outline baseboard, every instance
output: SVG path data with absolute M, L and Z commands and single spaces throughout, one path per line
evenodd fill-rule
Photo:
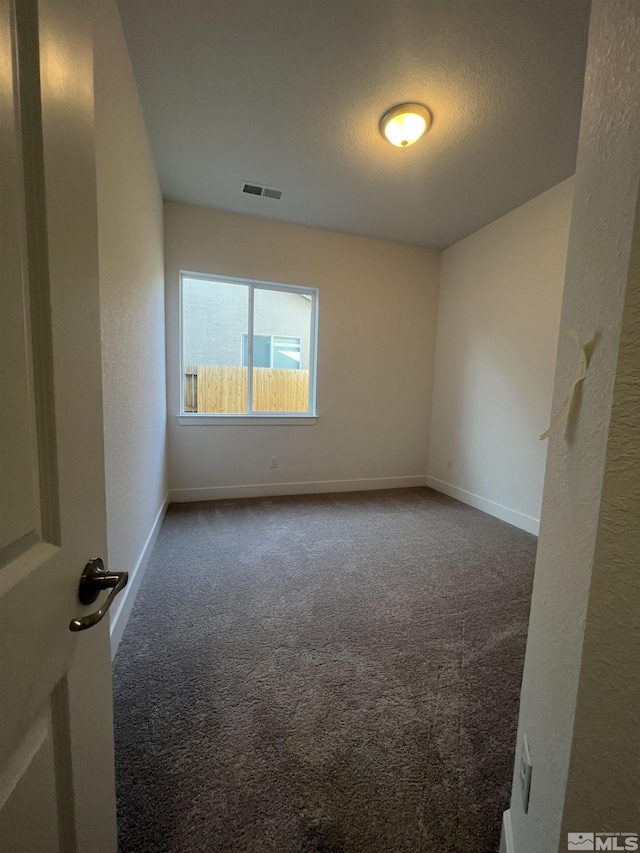
M 502 827 L 499 853 L 514 853 L 514 851 L 510 815 L 510 810 L 506 810 L 503 814 Z
M 312 494 L 400 488 L 426 486 L 426 475 L 421 475 L 381 478 L 371 478 L 352 480 L 337 480 L 260 484 L 198 488 L 172 489 L 169 494 L 170 502 L 185 502 L 252 497 L 265 497 L 304 494 Z
M 460 501 L 535 535 L 539 535 L 539 520 L 482 497 L 473 493 L 427 475 L 426 484 L 430 487 Z
M 152 551 L 158 536 L 169 502 L 169 494 L 168 492 L 158 512 L 136 565 L 129 572 L 129 581 L 119 598 L 118 608 L 111 620 L 110 628 L 111 648 L 112 659 L 114 658 L 131 612 L 135 598 L 139 590 Z

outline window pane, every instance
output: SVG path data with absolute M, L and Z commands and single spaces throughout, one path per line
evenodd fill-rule
M 301 339 L 297 338 L 273 337 L 273 368 L 294 369 L 301 369 Z
M 256 335 L 254 338 L 254 366 L 259 367 L 267 367 L 271 366 L 271 340 L 270 336 L 260 336 Z M 248 334 L 243 335 L 243 366 L 248 366 L 249 361 L 248 350 Z
M 183 352 L 184 378 L 184 412 L 226 413 L 247 413 L 247 361 L 243 359 L 243 339 L 247 341 L 249 292 L 248 286 L 184 277 L 183 282 Z
M 309 359 L 311 340 L 311 297 L 298 293 L 260 289 L 256 287 L 254 295 L 254 337 L 253 410 L 265 412 L 307 412 L 309 397 Z M 270 341 L 270 360 L 259 363 L 256 357 L 260 340 L 266 338 Z

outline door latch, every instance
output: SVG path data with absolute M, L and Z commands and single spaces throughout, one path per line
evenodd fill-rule
M 108 610 L 118 593 L 128 584 L 128 572 L 108 572 L 104 567 L 102 558 L 96 558 L 89 561 L 85 567 L 79 583 L 78 597 L 80 602 L 85 605 L 92 604 L 103 590 L 111 589 L 111 593 L 101 607 L 93 613 L 74 619 L 70 622 L 69 629 L 73 632 L 84 630 L 93 626 L 99 622 Z

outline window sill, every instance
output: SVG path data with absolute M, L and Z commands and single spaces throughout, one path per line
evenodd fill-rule
M 315 425 L 318 419 L 317 415 L 302 414 L 298 415 L 287 414 L 281 415 L 272 414 L 266 415 L 261 414 L 245 415 L 203 414 L 184 414 L 176 416 L 177 421 L 180 425 L 197 426 L 229 425 L 280 426 L 310 426 Z

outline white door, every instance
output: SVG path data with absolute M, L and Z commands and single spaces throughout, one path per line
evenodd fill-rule
M 92 4 L 83 0 L 0 0 L 0 749 L 0 850 L 10 853 L 103 853 L 117 850 L 108 618 L 88 630 L 72 632 L 69 623 L 103 604 L 106 591 L 92 607 L 78 601 L 79 579 L 89 558 L 106 556 L 100 338 L 93 125 Z

